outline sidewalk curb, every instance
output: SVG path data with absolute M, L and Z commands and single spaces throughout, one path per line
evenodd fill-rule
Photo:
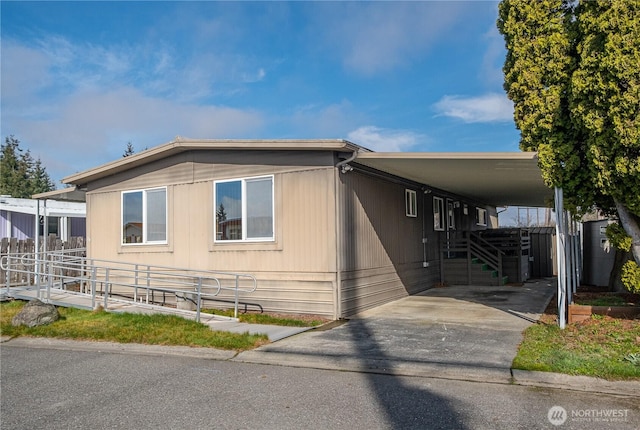
M 579 375 L 569 375 L 550 372 L 530 371 L 512 369 L 513 383 L 517 385 L 564 389 L 587 392 L 628 396 L 631 397 L 640 397 L 640 381 L 612 381 L 599 378 Z
M 219 360 L 229 360 L 238 354 L 236 351 L 230 351 L 211 348 L 204 348 L 180 346 L 151 345 L 139 344 L 127 344 L 111 342 L 95 342 L 64 339 L 19 337 L 2 342 L 4 346 L 63 350 L 128 354 L 137 355 L 172 356 Z
M 424 362 L 418 363 L 387 359 L 364 358 L 329 356 L 318 356 L 270 351 L 249 350 L 240 353 L 230 361 L 234 362 L 282 366 L 286 367 L 307 368 L 350 372 L 379 374 L 397 376 L 432 378 L 486 383 L 509 384 L 513 381 L 509 368 L 490 368 L 458 366 L 434 362 L 428 363 Z
M 96 342 L 49 338 L 0 336 L 0 343 L 5 347 L 32 348 L 143 355 L 183 357 L 279 366 L 382 374 L 398 376 L 433 378 L 496 384 L 506 384 L 577 391 L 640 398 L 640 381 L 611 381 L 593 377 L 546 372 L 509 369 L 451 366 L 438 363 L 413 363 L 396 360 L 382 360 L 319 356 L 311 357 L 298 354 L 253 350 L 240 352 L 206 348 L 135 344 L 123 344 L 111 342 Z

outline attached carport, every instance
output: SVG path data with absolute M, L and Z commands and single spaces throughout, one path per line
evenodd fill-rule
M 469 153 L 414 153 L 408 152 L 395 153 L 363 152 L 353 162 L 436 188 L 495 206 L 516 206 L 547 207 L 553 205 L 554 191 L 545 185 L 538 164 L 537 153 L 531 152 Z
M 498 207 L 503 206 L 553 207 L 563 216 L 556 216 L 557 225 L 556 230 L 558 270 L 558 301 L 559 323 L 562 329 L 566 322 L 566 307 L 579 281 L 580 252 L 576 234 L 572 235 L 568 214 L 564 211 L 562 189 L 552 189 L 545 185 L 538 163 L 538 155 L 534 152 L 458 153 L 359 152 L 352 162 L 423 184 L 428 187 L 463 196 Z
M 401 375 L 415 375 L 509 383 L 512 379 L 510 368 L 524 329 L 540 316 L 555 291 L 554 279 L 542 279 L 517 287 L 455 286 L 435 288 L 364 311 L 342 325 L 329 330 L 317 329 L 238 355 L 237 361 L 278 364 L 285 362 L 295 366 L 360 371 Z M 430 188 L 466 197 L 473 201 L 488 203 L 497 206 L 521 206 L 544 207 L 554 205 L 554 190 L 544 185 L 536 153 L 386 153 L 362 152 L 346 161 L 414 181 Z

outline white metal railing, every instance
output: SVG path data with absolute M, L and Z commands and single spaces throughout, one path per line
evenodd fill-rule
M 51 251 L 44 253 L 10 254 L 4 255 L 0 260 L 0 267 L 9 274 L 15 272 L 33 275 L 38 299 L 42 291 L 46 292 L 46 299 L 50 301 L 51 289 L 67 290 L 73 288 L 77 294 L 90 295 L 92 309 L 101 299 L 103 308 L 107 309 L 109 299 L 117 301 L 151 304 L 157 304 L 155 294 L 162 294 L 162 305 L 166 304 L 166 295 L 175 296 L 177 302 L 180 298 L 193 301 L 196 305 L 196 320 L 200 321 L 200 313 L 203 300 L 212 300 L 224 290 L 233 293 L 234 317 L 238 317 L 239 294 L 251 293 L 257 289 L 257 280 L 253 275 L 242 273 L 194 270 L 174 267 L 122 262 L 87 258 L 81 250 L 75 250 Z M 10 296 L 10 276 L 7 276 L 6 294 Z

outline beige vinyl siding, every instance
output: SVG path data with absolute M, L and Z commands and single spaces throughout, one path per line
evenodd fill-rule
M 286 153 L 281 158 L 275 153 L 232 154 L 180 154 L 171 160 L 161 160 L 99 183 L 90 185 L 87 200 L 92 212 L 87 222 L 88 252 L 91 257 L 104 260 L 115 260 L 202 270 L 215 270 L 250 273 L 258 277 L 258 290 L 244 299 L 248 302 L 259 303 L 268 311 L 314 313 L 335 317 L 336 267 L 334 172 L 332 155 L 321 153 Z M 215 180 L 251 177 L 274 174 L 275 242 L 214 243 L 213 186 Z M 150 188 L 167 185 L 168 203 L 168 245 L 121 245 L 121 194 L 122 190 Z M 285 165 L 276 165 L 279 159 Z M 239 164 L 240 160 L 251 164 Z
M 423 268 L 423 247 L 422 240 L 425 211 L 421 190 L 415 189 L 419 192 L 417 217 L 407 217 L 405 213 L 405 192 L 406 186 L 355 171 L 340 175 L 341 186 L 339 195 L 341 235 L 341 248 L 339 252 L 341 263 L 341 314 L 345 317 L 361 311 L 431 287 L 439 279 L 438 264 L 430 264 L 429 268 Z

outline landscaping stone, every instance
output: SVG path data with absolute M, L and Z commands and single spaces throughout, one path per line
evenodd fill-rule
M 50 304 L 46 304 L 36 298 L 26 304 L 23 308 L 12 320 L 12 325 L 15 326 L 25 325 L 28 327 L 32 327 L 49 324 L 59 319 L 59 314 L 55 306 Z

